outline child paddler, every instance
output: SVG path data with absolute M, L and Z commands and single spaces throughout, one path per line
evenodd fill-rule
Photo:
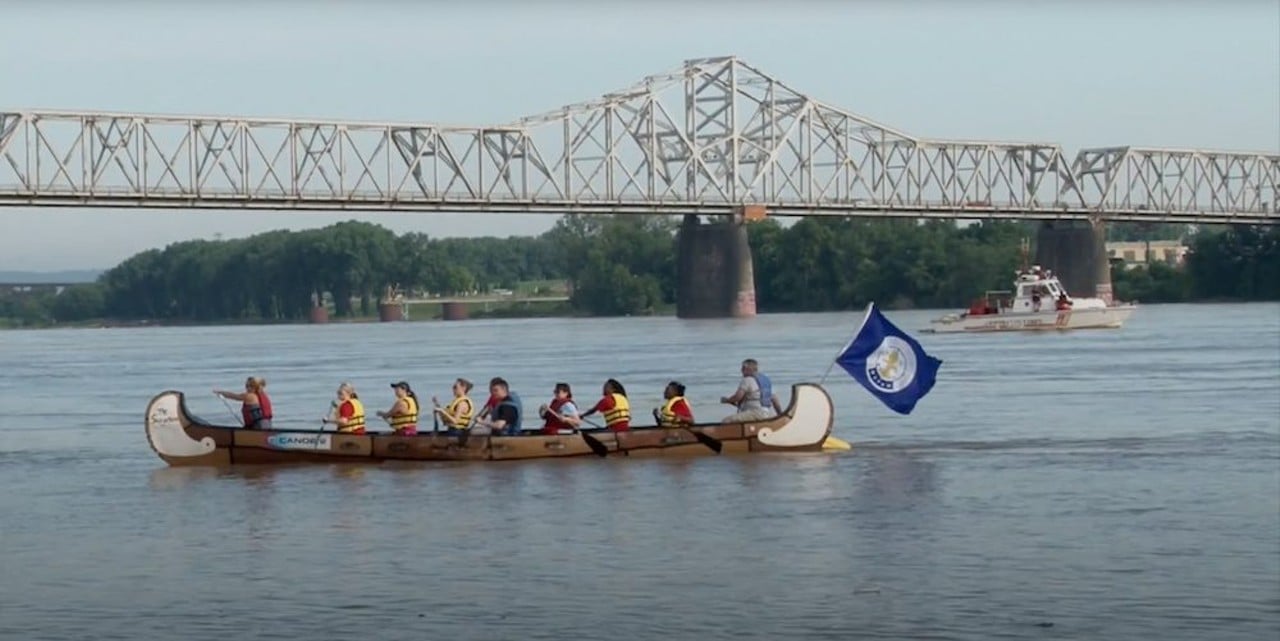
M 396 401 L 389 410 L 376 412 L 379 417 L 385 419 L 393 430 L 393 434 L 405 436 L 416 435 L 419 410 L 418 399 L 406 381 L 400 381 L 390 384 L 396 397 Z
M 625 389 L 620 382 L 615 379 L 607 379 L 602 388 L 602 399 L 593 407 L 580 415 L 583 419 L 597 412 L 602 412 L 605 419 L 605 428 L 617 432 L 630 430 L 630 408 Z
M 469 380 L 462 378 L 457 378 L 452 386 L 453 399 L 445 406 L 441 406 L 437 397 L 432 396 L 433 412 L 439 416 L 448 434 L 459 434 L 467 430 L 471 425 L 474 405 L 468 395 L 474 386 Z
M 331 423 L 337 426 L 337 432 L 361 435 L 365 433 L 365 413 L 364 408 L 353 386 L 348 382 L 343 382 L 339 387 L 336 394 L 337 402 L 331 414 L 321 419 L 323 424 Z
M 653 414 L 659 426 L 671 428 L 691 425 L 695 423 L 690 404 L 685 397 L 686 387 L 677 381 L 670 381 L 664 389 L 663 396 L 665 400 L 663 407 L 653 409 Z

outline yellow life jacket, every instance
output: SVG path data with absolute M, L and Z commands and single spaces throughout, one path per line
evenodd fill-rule
M 673 410 L 675 404 L 680 401 L 685 400 L 683 396 L 675 396 L 667 401 L 661 410 L 660 424 L 665 427 L 677 425 L 677 418 Z
M 457 422 L 451 424 L 448 418 L 442 417 L 447 427 L 458 429 L 469 429 L 475 408 L 469 397 L 464 396 L 455 397 L 445 408 L 447 413 L 456 417 Z M 459 408 L 465 401 L 468 410 L 464 413 L 459 414 Z
M 353 408 L 353 415 L 345 420 L 349 421 L 345 426 L 339 425 L 338 432 L 353 432 L 365 427 L 365 412 L 362 402 L 353 397 L 345 401 L 352 404 Z
M 626 397 L 617 393 L 611 395 L 614 402 L 614 407 L 604 412 L 606 427 L 625 422 L 629 423 L 630 419 L 630 408 L 629 403 Z
M 407 413 L 390 417 L 389 424 L 393 429 L 401 429 L 412 426 L 417 426 L 419 409 L 416 401 L 411 396 L 406 396 L 402 399 L 405 403 L 407 408 Z

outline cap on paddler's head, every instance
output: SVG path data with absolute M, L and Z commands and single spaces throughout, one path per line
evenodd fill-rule
M 395 388 L 401 388 L 406 390 L 410 390 L 410 385 L 405 381 L 395 382 L 390 384 L 390 387 Z

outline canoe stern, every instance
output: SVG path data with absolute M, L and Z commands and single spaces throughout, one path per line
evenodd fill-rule
M 791 404 L 782 415 L 773 421 L 746 426 L 747 432 L 753 436 L 752 450 L 818 450 L 831 433 L 834 421 L 834 407 L 829 395 L 821 386 L 810 383 L 793 384 Z

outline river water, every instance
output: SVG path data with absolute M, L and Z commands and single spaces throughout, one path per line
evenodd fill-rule
M 671 318 L 563 319 L 303 326 L 0 331 L 0 485 L 0 633 L 2 639 L 618 639 L 1276 639 L 1280 625 L 1280 305 L 1143 306 L 1122 330 L 968 336 L 915 334 L 944 363 L 935 389 L 909 417 L 892 414 L 837 368 L 824 383 L 837 405 L 837 434 L 856 446 L 848 453 L 662 460 L 588 459 L 507 463 L 343 465 L 216 470 L 167 468 L 148 448 L 141 423 L 148 398 L 165 389 L 184 389 L 196 414 L 225 423 L 231 420 L 210 387 L 236 388 L 249 373 L 267 377 L 279 425 L 313 428 L 340 380 L 352 380 L 371 411 L 391 405 L 390 381 L 408 379 L 425 401 L 459 374 L 480 382 L 503 374 L 532 409 L 562 379 L 590 400 L 605 377 L 620 377 L 641 413 L 657 403 L 663 382 L 675 376 L 687 384 L 698 418 L 721 418 L 741 359 L 754 356 L 774 379 L 785 404 L 789 382 L 819 378 L 862 314 L 768 315 L 745 321 L 681 321 Z M 890 319 L 913 332 L 938 312 L 890 312 Z

